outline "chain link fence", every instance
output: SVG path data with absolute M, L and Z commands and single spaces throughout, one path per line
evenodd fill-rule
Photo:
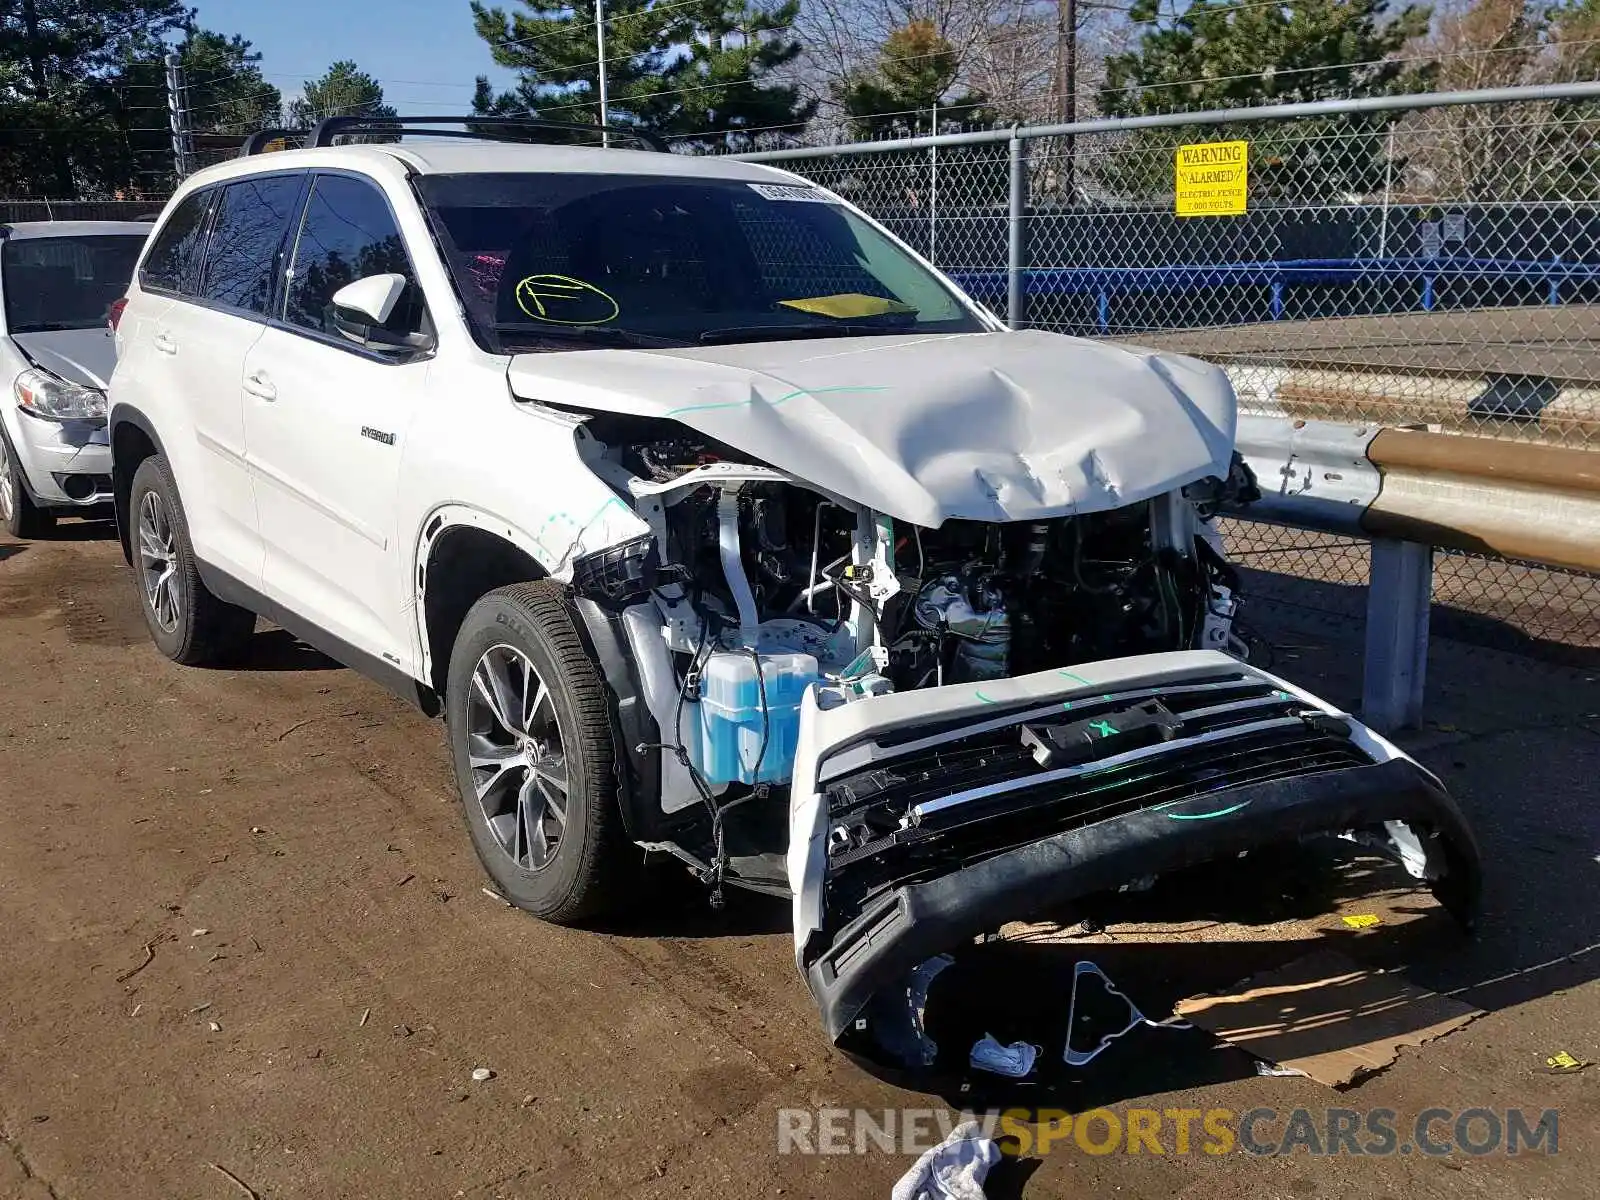
M 1390 109 L 1369 101 L 1080 124 L 1072 132 L 1018 131 L 745 155 L 796 171 L 859 204 L 1012 323 L 1193 354 L 1227 368 L 1246 412 L 1353 423 L 1410 426 L 1600 451 L 1600 102 L 1592 88 L 1558 86 L 1467 104 L 1411 96 Z M 1600 655 L 1600 579 L 1486 556 L 1440 553 L 1434 571 L 1439 630 L 1514 648 Z M 1366 543 L 1234 521 L 1229 538 L 1264 599 L 1348 616 L 1362 613 L 1367 573 Z M 1236 208 L 1232 215 L 1180 216 L 1180 200 Z M 1200 165 L 1180 172 L 1180 149 L 1220 144 L 1231 149 L 1184 155 Z M 1180 173 L 1199 195 L 1178 196 Z

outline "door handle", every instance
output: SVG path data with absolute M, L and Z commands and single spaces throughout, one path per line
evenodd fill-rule
M 264 371 L 259 370 L 245 377 L 243 386 L 248 393 L 266 401 L 275 401 L 277 393 L 275 388 Z
M 178 351 L 177 344 L 166 331 L 157 331 L 152 340 L 152 344 L 157 351 L 170 355 L 175 355 Z

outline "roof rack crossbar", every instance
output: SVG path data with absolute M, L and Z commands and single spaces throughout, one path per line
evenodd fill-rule
M 430 130 L 438 135 L 494 140 L 527 140 L 522 138 L 496 137 L 497 130 L 510 134 L 584 134 L 592 137 L 603 133 L 631 140 L 650 150 L 666 153 L 671 149 L 664 140 L 652 132 L 628 126 L 609 124 L 604 126 L 562 122 L 529 117 L 464 115 L 458 116 L 434 116 L 384 117 L 356 116 L 334 116 L 321 119 L 305 138 L 304 146 L 317 148 L 331 146 L 337 136 L 355 134 L 401 134 L 410 126 L 464 125 L 469 128 L 457 131 Z
M 248 157 L 264 153 L 269 145 L 276 141 L 302 140 L 307 138 L 307 130 L 300 129 L 266 128 L 252 133 L 240 145 L 237 157 Z

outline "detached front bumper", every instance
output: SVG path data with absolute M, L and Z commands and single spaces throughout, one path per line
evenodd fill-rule
M 790 877 L 795 896 L 797 958 L 832 1038 L 839 1039 L 881 989 L 902 984 L 917 965 L 998 926 L 1122 884 L 1308 835 L 1355 833 L 1403 863 L 1463 925 L 1471 924 L 1479 893 L 1479 860 L 1471 830 L 1437 779 L 1388 742 L 1330 706 L 1270 675 L 1215 652 L 1202 651 L 1110 661 L 976 686 L 965 684 L 825 707 L 812 702 L 804 709 L 791 812 Z

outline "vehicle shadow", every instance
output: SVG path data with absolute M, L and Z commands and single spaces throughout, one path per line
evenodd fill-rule
M 258 630 L 248 641 L 235 659 L 219 666 L 225 669 L 269 672 L 286 671 L 321 671 L 342 669 L 341 664 L 284 630 L 273 627 Z
M 1581 573 L 1484 563 L 1485 573 L 1500 572 L 1477 588 L 1481 608 L 1469 609 L 1450 602 L 1449 596 L 1468 593 L 1469 581 L 1457 575 L 1442 581 L 1430 610 L 1430 635 L 1474 646 L 1520 654 L 1540 661 L 1584 668 L 1600 666 L 1600 642 L 1594 638 L 1595 613 L 1600 610 L 1600 582 Z M 1241 569 L 1248 622 L 1266 610 L 1279 606 L 1357 622 L 1364 622 L 1367 591 L 1365 583 L 1333 582 L 1246 567 Z M 1540 597 L 1538 574 L 1545 577 L 1547 595 Z M 1559 579 L 1560 588 L 1547 585 Z M 1511 614 L 1512 620 L 1495 613 Z
M 955 963 L 933 979 L 925 1004 L 924 1031 L 938 1047 L 934 1064 L 918 1072 L 893 1063 L 867 1033 L 847 1033 L 841 1048 L 868 1073 L 896 1085 L 933 1093 L 957 1109 L 1051 1108 L 1077 1112 L 1147 1096 L 1246 1078 L 1256 1073 L 1253 1057 L 1199 1029 L 1139 1027 L 1112 1042 L 1085 1065 L 1070 1068 L 1064 1061 L 1077 962 L 1093 963 L 1127 999 L 1110 995 L 1092 974 L 1079 977 L 1073 1048 L 1085 1052 L 1129 1022 L 1129 1002 L 1150 1020 L 1165 1020 L 1182 998 L 1231 989 L 1243 980 L 1316 952 L 1336 950 L 1363 967 L 1400 970 L 1408 980 L 1491 1012 L 1600 978 L 1600 953 L 1591 953 L 1600 919 L 1581 899 L 1585 879 L 1556 880 L 1568 924 L 1555 955 L 1490 917 L 1480 936 L 1466 935 L 1437 903 L 1389 862 L 1365 856 L 1332 860 L 1325 845 L 1298 843 L 1238 861 L 1205 865 L 1165 877 L 1144 893 L 1095 895 L 1031 928 L 1008 928 L 1004 937 L 952 950 Z M 986 1033 L 1005 1046 L 1023 1040 L 1042 1050 L 1031 1076 L 1018 1081 L 972 1069 L 966 1055 Z M 1355 909 L 1382 915 L 1379 927 L 1352 931 L 1333 913 Z M 1502 861 L 1490 856 L 1486 889 L 1493 899 L 1508 885 L 1494 875 Z M 1365 1040 L 1359 1021 L 1330 1034 L 1353 1045 Z
M 117 535 L 117 526 L 114 519 L 86 517 L 59 521 L 42 540 L 69 542 L 78 542 L 116 540 Z
M 6 543 L 0 545 L 0 562 L 3 562 L 22 553 L 28 548 L 26 543 Z
M 1000 1161 L 994 1164 L 984 1182 L 983 1193 L 987 1200 L 1022 1200 L 1027 1182 L 1043 1164 L 1043 1158 L 1008 1154 L 1001 1157 Z
M 792 914 L 789 900 L 729 886 L 723 889 L 723 905 L 720 909 L 712 907 L 710 888 L 692 876 L 686 865 L 664 857 L 648 867 L 643 899 L 617 914 L 590 922 L 589 927 L 597 932 L 624 938 L 714 939 L 786 934 L 792 930 Z

